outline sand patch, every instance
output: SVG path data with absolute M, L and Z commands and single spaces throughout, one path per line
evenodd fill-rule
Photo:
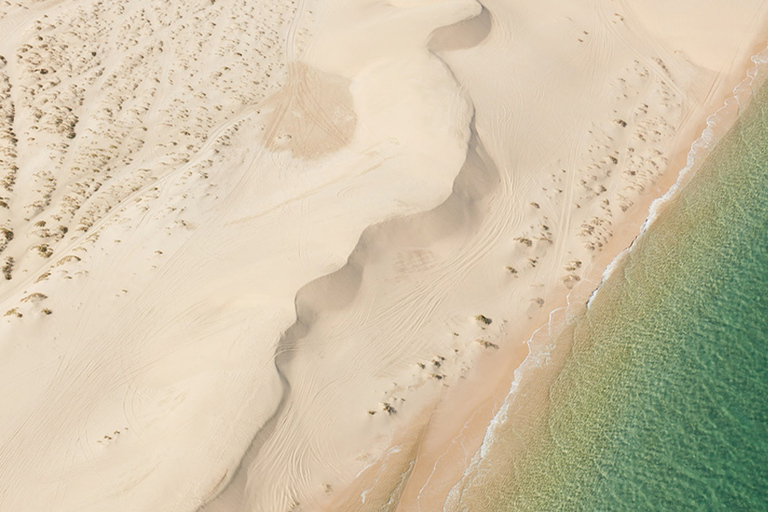
M 264 145 L 271 150 L 289 150 L 295 158 L 312 159 L 337 151 L 345 146 L 351 141 L 357 123 L 352 96 L 349 89 L 350 81 L 344 77 L 327 73 L 301 62 L 295 62 L 289 65 L 287 81 L 283 88 L 266 101 L 266 105 L 273 108 L 264 136 Z

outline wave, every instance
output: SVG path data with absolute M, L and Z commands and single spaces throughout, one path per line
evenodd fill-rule
M 743 109 L 750 104 L 755 88 L 760 86 L 768 77 L 766 73 L 768 69 L 768 44 L 765 49 L 750 58 L 754 65 L 747 72 L 745 78 L 734 87 L 731 96 L 725 99 L 723 105 L 706 119 L 706 126 L 699 137 L 693 142 L 687 155 L 686 164 L 679 172 L 676 182 L 660 197 L 654 200 L 650 205 L 648 214 L 636 237 L 629 246 L 618 254 L 605 269 L 601 277 L 601 282 L 593 291 L 587 303 L 588 309 L 602 287 L 603 283 L 611 276 L 625 256 L 632 250 L 638 240 L 646 233 L 648 229 L 658 218 L 663 207 L 668 203 L 676 198 L 681 188 L 689 179 L 695 175 L 695 169 L 705 161 L 722 137 L 733 125 L 739 117 Z
M 590 295 L 586 305 L 588 310 L 606 281 L 620 265 L 653 223 L 658 219 L 665 205 L 677 198 L 683 187 L 695 174 L 697 169 L 706 159 L 726 132 L 734 125 L 744 108 L 750 104 L 755 88 L 763 84 L 768 77 L 768 43 L 765 49 L 750 58 L 754 66 L 749 68 L 744 79 L 735 86 L 731 94 L 717 111 L 707 117 L 706 126 L 699 137 L 693 142 L 687 155 L 686 164 L 679 172 L 676 182 L 663 195 L 652 202 L 649 208 L 647 217 L 634 240 L 611 261 L 601 275 L 601 281 Z M 552 347 L 551 343 L 534 343 L 535 338 L 546 328 L 550 335 L 555 334 L 562 325 L 555 324 L 555 315 L 565 309 L 569 309 L 572 291 L 567 298 L 568 306 L 554 310 L 550 313 L 548 322 L 533 333 L 527 342 L 529 353 L 521 365 L 515 370 L 510 389 L 502 405 L 487 427 L 481 447 L 472 458 L 462 477 L 451 490 L 446 500 L 444 510 L 454 510 L 459 501 L 463 486 L 486 457 L 496 441 L 499 428 L 507 422 L 510 407 L 522 380 L 531 371 L 540 368 L 549 361 L 549 354 Z

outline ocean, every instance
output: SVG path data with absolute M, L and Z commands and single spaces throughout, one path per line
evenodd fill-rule
M 657 217 L 616 266 L 586 310 L 577 316 L 551 344 L 539 349 L 538 364 L 521 379 L 493 433 L 493 437 L 451 496 L 452 510 L 485 511 L 543 511 L 768 510 L 768 86 L 756 90 L 751 103 L 672 199 L 663 204 Z

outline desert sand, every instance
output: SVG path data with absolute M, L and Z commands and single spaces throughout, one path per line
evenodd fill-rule
M 527 350 L 527 341 L 570 301 L 581 303 L 598 284 L 603 268 L 635 237 L 651 203 L 674 183 L 692 143 L 768 41 L 768 5 L 756 0 L 699 2 L 625 1 L 413 0 L 101 1 L 4 1 L 0 5 L 0 280 L 0 511 L 139 511 L 442 510 L 449 492 L 476 451 Z

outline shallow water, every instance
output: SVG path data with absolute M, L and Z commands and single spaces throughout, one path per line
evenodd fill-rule
M 742 116 L 679 194 L 665 208 L 607 281 L 589 308 L 555 344 L 549 364 L 527 376 L 529 384 L 520 388 L 509 410 L 509 420 L 496 431 L 497 440 L 461 487 L 457 509 L 475 511 L 560 510 L 768 510 L 768 88 L 763 86 Z

